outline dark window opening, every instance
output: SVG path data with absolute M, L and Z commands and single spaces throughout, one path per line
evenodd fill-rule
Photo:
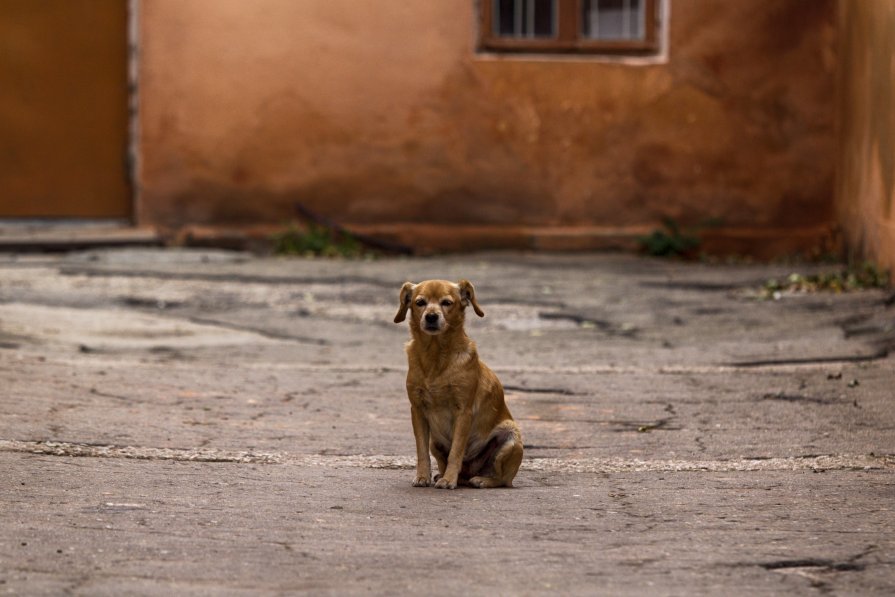
M 659 50 L 660 0 L 479 0 L 481 23 L 480 49 L 503 52 L 556 53 L 607 53 L 637 55 L 656 54 Z
M 496 14 L 494 35 L 505 37 L 524 38 L 537 37 L 553 37 L 555 33 L 554 19 L 555 7 L 555 0 L 495 0 L 495 10 Z

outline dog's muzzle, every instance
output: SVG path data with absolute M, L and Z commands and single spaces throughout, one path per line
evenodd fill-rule
M 425 331 L 440 331 L 439 319 L 439 315 L 436 313 L 427 313 L 424 317 L 424 327 Z

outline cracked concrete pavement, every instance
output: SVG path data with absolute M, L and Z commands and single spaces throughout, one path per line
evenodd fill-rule
M 895 305 L 890 291 L 785 295 L 778 301 L 756 300 L 755 291 L 768 277 L 787 275 L 792 267 L 759 265 L 714 266 L 613 255 L 484 255 L 365 261 L 261 259 L 238 253 L 176 250 L 108 250 L 56 255 L 0 255 L 0 591 L 12 594 L 446 594 L 649 594 L 786 593 L 891 594 L 895 589 L 895 356 Z M 406 327 L 391 323 L 401 282 L 437 278 L 473 280 L 487 317 L 468 319 L 468 331 L 507 389 L 508 404 L 523 430 L 527 450 L 514 490 L 411 488 L 414 447 L 404 386 Z

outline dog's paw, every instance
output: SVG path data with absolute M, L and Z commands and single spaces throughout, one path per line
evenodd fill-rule
M 424 476 L 418 476 L 413 479 L 412 486 L 415 487 L 427 487 L 431 485 L 429 478 Z
M 476 488 L 482 488 L 486 486 L 484 482 L 484 477 L 477 476 L 470 479 L 469 478 L 468 485 Z
M 458 486 L 456 480 L 451 481 L 446 478 L 442 477 L 435 483 L 435 488 L 444 489 L 454 489 Z
M 468 482 L 469 486 L 477 488 L 491 488 L 500 486 L 500 482 L 491 477 L 477 476 L 471 478 Z

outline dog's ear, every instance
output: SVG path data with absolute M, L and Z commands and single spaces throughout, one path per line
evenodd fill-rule
M 399 299 L 399 307 L 394 319 L 394 323 L 399 323 L 404 321 L 406 317 L 406 313 L 410 306 L 413 288 L 415 285 L 411 282 L 405 282 L 400 290 Z
M 474 286 L 466 279 L 458 281 L 458 285 L 462 302 L 466 306 L 471 304 L 476 314 L 480 317 L 484 317 L 484 313 L 478 304 L 476 299 Z

